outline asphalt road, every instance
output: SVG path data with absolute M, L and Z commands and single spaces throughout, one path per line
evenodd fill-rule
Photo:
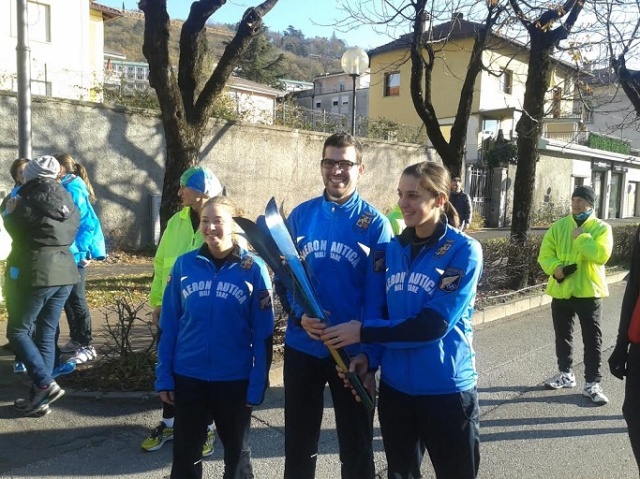
M 612 402 L 605 407 L 596 407 L 581 395 L 582 380 L 575 389 L 556 392 L 544 390 L 542 382 L 556 372 L 549 306 L 543 307 L 477 327 L 475 337 L 481 406 L 481 479 L 550 478 L 577 479 L 613 479 L 638 478 L 638 471 L 631 452 L 621 411 L 623 383 L 604 372 L 603 388 Z M 159 420 L 159 404 L 156 399 L 146 399 L 139 396 L 121 399 L 65 396 L 52 407 L 52 413 L 44 418 L 32 419 L 20 417 L 11 405 L 16 396 L 26 393 L 26 386 L 10 372 L 12 357 L 4 351 L 0 357 L 0 478 L 168 478 L 171 461 L 171 449 L 169 445 L 154 453 L 144 453 L 138 448 L 148 429 Z M 283 388 L 277 385 L 269 390 L 265 403 L 254 411 L 252 439 L 253 461 L 256 477 L 262 479 L 281 478 L 283 473 Z M 339 479 L 338 450 L 332 412 L 327 408 L 323 425 L 317 471 L 317 478 Z M 604 302 L 604 330 L 605 360 L 613 346 L 624 283 L 611 285 L 611 297 Z M 222 478 L 222 448 L 217 441 L 215 454 L 204 460 L 204 478 Z M 375 438 L 376 466 L 381 478 L 386 476 L 385 461 L 379 429 L 376 424 Z M 575 371 L 578 378 L 583 376 L 581 339 L 578 333 Z M 423 468 L 426 479 L 433 477 L 427 458 Z

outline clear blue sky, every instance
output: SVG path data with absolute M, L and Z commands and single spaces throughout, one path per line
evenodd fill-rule
M 275 7 L 265 17 L 265 24 L 273 31 L 282 32 L 290 25 L 299 30 L 307 37 L 319 36 L 326 37 L 331 37 L 334 31 L 334 27 L 322 25 L 330 25 L 344 16 L 344 12 L 339 9 L 335 0 L 279 0 Z M 346 34 L 336 30 L 336 36 L 345 41 L 348 46 L 359 46 L 365 49 L 373 48 L 392 40 L 375 33 L 370 27 L 363 26 Z M 261 0 L 230 0 L 209 19 L 215 23 L 237 23 L 248 6 L 258 5 Z M 172 19 L 186 19 L 192 2 L 188 0 L 167 0 L 169 14 Z M 126 9 L 137 9 L 138 0 L 96 0 L 101 4 L 116 8 L 122 8 L 123 2 Z

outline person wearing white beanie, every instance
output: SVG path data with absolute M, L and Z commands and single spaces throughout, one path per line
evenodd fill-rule
M 30 160 L 23 173 L 26 182 L 20 187 L 18 195 L 8 201 L 4 217 L 5 226 L 12 238 L 12 249 L 7 260 L 7 271 L 5 287 L 8 313 L 7 338 L 19 361 L 24 363 L 33 384 L 27 397 L 15 400 L 14 407 L 27 416 L 40 416 L 49 412 L 49 405 L 61 397 L 65 393 L 52 378 L 55 350 L 55 334 L 63 307 L 72 287 L 79 279 L 76 263 L 70 249 L 74 241 L 79 223 L 79 213 L 71 197 L 57 179 L 60 169 L 58 161 L 51 156 L 43 156 Z M 34 342 L 30 334 L 33 330 L 38 331 L 38 342 Z
M 53 156 L 45 155 L 46 156 L 36 157 L 28 162 L 23 172 L 25 183 L 37 178 L 44 178 L 57 179 L 60 172 L 60 165 L 57 159 Z

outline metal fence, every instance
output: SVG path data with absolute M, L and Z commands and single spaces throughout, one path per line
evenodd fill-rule
M 492 176 L 490 170 L 482 167 L 472 166 L 469 172 L 469 194 L 471 198 L 473 206 L 474 214 L 479 216 L 486 217 L 486 207 L 490 204 L 492 191 Z
M 309 109 L 290 102 L 282 102 L 277 105 L 275 121 L 276 124 L 293 128 L 330 133 L 341 130 L 346 131 L 351 131 L 351 115 L 341 114 L 318 109 Z M 389 141 L 415 143 L 423 144 L 427 138 L 423 127 L 414 127 L 397 123 L 387 119 L 373 119 L 359 115 L 356 119 L 355 136 Z

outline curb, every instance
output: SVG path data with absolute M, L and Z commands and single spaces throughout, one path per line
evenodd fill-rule
M 481 311 L 475 311 L 472 317 L 472 325 L 476 326 L 505 318 L 509 316 L 524 312 L 550 303 L 552 298 L 546 294 L 542 294 L 520 300 L 488 307 Z M 139 399 L 143 402 L 157 397 L 156 391 L 148 392 L 144 391 L 132 392 L 97 392 L 66 389 L 65 392 L 67 396 L 76 397 L 93 398 L 98 400 L 105 399 Z M 280 362 L 271 367 L 269 375 L 269 385 L 272 387 L 278 387 L 283 385 L 283 364 Z M 628 273 L 627 271 L 624 271 L 607 276 L 607 284 L 612 284 L 623 281 Z

